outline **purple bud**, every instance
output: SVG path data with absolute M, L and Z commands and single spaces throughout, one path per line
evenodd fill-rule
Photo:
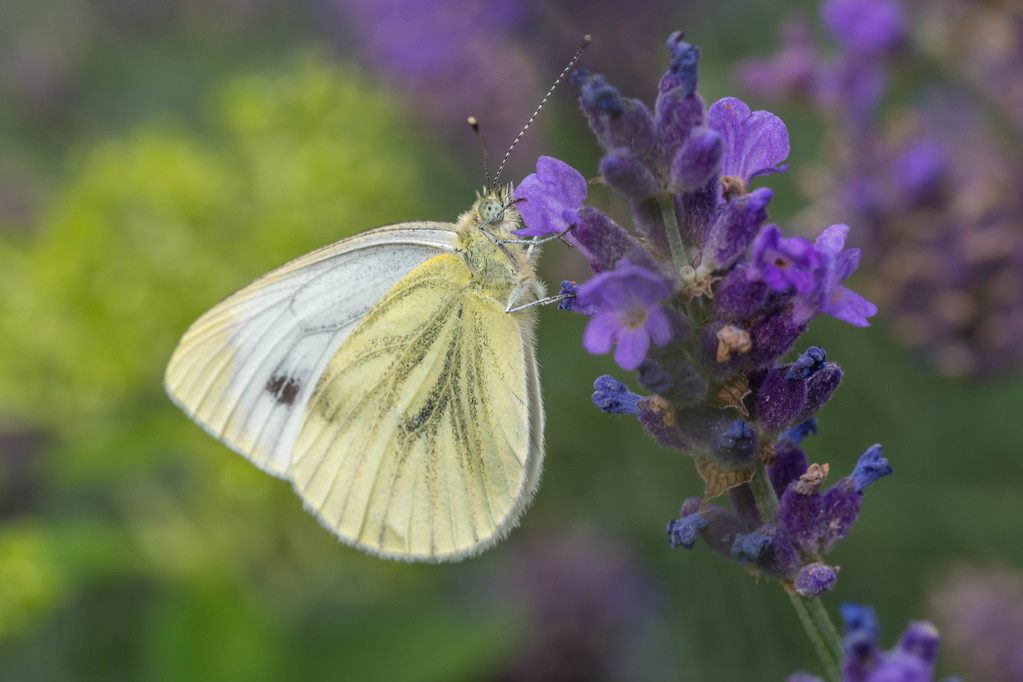
M 646 105 L 639 100 L 620 97 L 617 90 L 608 85 L 604 76 L 590 73 L 584 70 L 578 70 L 572 74 L 572 83 L 581 88 L 580 104 L 599 143 L 608 153 L 630 156 L 639 160 L 649 168 L 656 168 L 666 165 L 663 152 L 659 147 L 654 119 Z
M 694 514 L 684 518 L 669 520 L 667 527 L 667 532 L 669 536 L 669 543 L 672 548 L 677 548 L 681 546 L 686 549 L 692 550 L 696 541 L 699 537 L 699 531 L 710 523 L 699 514 Z
M 606 77 L 600 74 L 591 74 L 587 69 L 577 69 L 570 75 L 570 82 L 580 89 L 584 110 L 588 108 L 606 114 L 620 114 L 623 110 L 621 98 L 617 89 L 607 83 Z
M 850 476 L 841 479 L 823 494 L 824 515 L 827 523 L 827 531 L 821 542 L 821 553 L 826 553 L 832 549 L 840 539 L 845 537 L 857 519 L 862 506 L 863 495 L 856 490 L 854 481 Z
M 694 128 L 703 125 L 705 120 L 705 104 L 699 94 L 686 92 L 678 79 L 669 73 L 662 82 L 662 88 L 655 105 L 655 116 L 657 131 L 667 159 L 674 159 Z M 663 87 L 670 84 L 675 86 L 668 89 Z
M 775 442 L 775 459 L 773 463 L 768 469 L 769 477 L 776 494 L 781 498 L 791 482 L 798 479 L 807 469 L 807 459 L 795 440 L 787 436 L 788 432 Z
M 758 368 L 770 365 L 789 350 L 798 338 L 806 329 L 805 325 L 796 325 L 789 309 L 784 309 L 759 318 L 750 326 L 749 331 L 752 341 L 752 349 L 747 360 L 749 367 Z M 808 400 L 812 389 L 808 386 Z
M 565 239 L 586 258 L 595 274 L 613 270 L 618 261 L 628 256 L 633 252 L 642 249 L 640 242 L 623 228 L 597 209 L 586 207 L 579 209 L 577 222 Z
M 559 309 L 584 315 L 588 317 L 592 317 L 600 313 L 600 308 L 594 305 L 584 306 L 579 304 L 578 299 L 579 286 L 575 281 L 566 280 L 561 283 L 560 295 L 567 296 L 558 305 Z
M 603 375 L 596 380 L 594 384 L 595 391 L 592 396 L 593 403 L 603 412 L 611 414 L 639 414 L 637 403 L 641 396 L 631 392 L 626 386 L 609 375 Z
M 677 31 L 671 34 L 667 41 L 667 46 L 672 58 L 668 72 L 679 79 L 682 96 L 687 98 L 694 93 L 697 87 L 698 76 L 697 69 L 699 63 L 700 53 L 699 48 L 683 41 L 684 33 Z
M 757 533 L 772 540 L 770 547 L 762 553 L 755 563 L 756 567 L 769 576 L 780 578 L 789 576 L 801 563 L 798 552 L 786 534 L 774 526 L 766 525 L 758 528 Z
M 814 597 L 827 592 L 833 588 L 837 578 L 834 569 L 822 563 L 811 563 L 802 568 L 796 578 L 795 583 L 796 592 L 805 597 Z
M 886 476 L 891 475 L 893 471 L 887 459 L 881 456 L 882 448 L 881 444 L 874 444 L 862 455 L 850 477 L 855 481 L 855 492 L 860 492 L 866 487 Z
M 727 428 L 715 438 L 716 453 L 716 459 L 723 464 L 731 466 L 736 466 L 748 463 L 757 452 L 757 435 L 749 425 L 741 420 L 734 420 Z
M 600 161 L 600 170 L 606 184 L 629 200 L 640 200 L 655 196 L 660 190 L 657 180 L 651 170 L 635 157 L 609 154 Z
M 779 512 L 779 525 L 792 540 L 795 545 L 805 552 L 814 553 L 818 551 L 820 539 L 828 532 L 828 519 L 825 515 L 823 497 L 816 488 L 801 486 L 799 482 L 794 482 L 788 486 L 781 498 Z
M 806 401 L 807 387 L 805 382 L 788 378 L 784 365 L 770 370 L 756 393 L 754 412 L 759 431 L 770 434 L 777 433 L 798 422 Z
M 714 271 L 729 268 L 747 253 L 749 248 L 767 217 L 767 207 L 773 196 L 773 192 L 767 188 L 760 188 L 750 193 L 734 199 L 727 204 L 707 232 L 702 252 L 702 264 Z
M 941 639 L 939 632 L 933 624 L 923 621 L 917 621 L 911 623 L 903 633 L 899 640 L 893 653 L 900 654 L 917 659 L 933 666 L 936 662 Z
M 792 365 L 786 375 L 786 379 L 800 380 L 804 380 L 808 379 L 822 369 L 826 360 L 826 354 L 823 348 L 814 346 L 805 350 Z
M 769 287 L 763 282 L 757 281 L 753 282 L 749 281 L 745 274 L 746 265 L 741 263 L 716 285 L 713 301 L 715 318 L 726 320 L 744 320 L 753 317 L 762 307 L 767 298 Z M 712 243 L 708 239 L 708 247 Z
M 698 190 L 717 177 L 724 148 L 721 136 L 710 128 L 700 126 L 693 129 L 682 146 L 675 155 L 671 164 L 671 190 L 675 193 Z
M 731 512 L 715 505 L 705 505 L 700 509 L 702 502 L 699 498 L 690 498 L 683 504 L 682 511 L 683 516 L 678 524 L 669 524 L 669 535 L 674 531 L 678 534 L 670 539 L 674 540 L 677 536 L 678 544 L 690 550 L 693 546 L 696 535 L 714 551 L 720 555 L 728 557 L 737 535 L 747 530 Z M 698 511 L 685 514 L 694 505 Z M 688 504 L 695 499 L 695 505 Z
M 823 367 L 812 376 L 805 384 L 807 388 L 806 400 L 802 414 L 799 419 L 804 420 L 809 418 L 822 407 L 830 399 L 841 382 L 843 374 L 838 365 L 833 363 L 825 363 Z
M 773 538 L 756 532 L 749 533 L 740 533 L 736 535 L 731 551 L 732 557 L 738 560 L 740 564 L 745 564 L 754 562 L 773 544 Z

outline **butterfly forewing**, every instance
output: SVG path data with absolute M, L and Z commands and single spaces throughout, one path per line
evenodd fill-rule
M 311 393 L 328 362 L 363 317 L 393 285 L 420 264 L 441 253 L 454 252 L 454 224 L 421 222 L 380 228 L 314 251 L 267 274 L 215 306 L 190 326 L 173 355 L 165 376 L 166 388 L 175 401 L 204 428 L 269 473 L 289 479 L 293 445 Z
M 409 559 L 443 560 L 475 553 L 498 539 L 514 524 L 535 486 L 541 455 L 542 413 L 533 353 L 532 310 L 508 315 L 501 303 L 476 291 L 467 264 L 458 256 L 442 255 L 430 259 L 401 280 L 371 310 L 328 363 L 311 396 L 295 447 L 292 481 L 308 507 L 326 527 L 348 542 L 384 556 Z

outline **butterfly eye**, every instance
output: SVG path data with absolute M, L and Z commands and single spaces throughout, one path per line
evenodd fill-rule
M 489 220 L 500 213 L 503 209 L 503 205 L 500 202 L 493 198 L 487 198 L 480 202 L 478 209 L 478 212 L 481 218 L 485 221 Z

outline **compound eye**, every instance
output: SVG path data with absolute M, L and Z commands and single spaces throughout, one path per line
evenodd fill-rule
M 503 209 L 503 205 L 500 202 L 493 198 L 488 198 L 480 202 L 478 209 L 478 212 L 481 218 L 485 221 L 489 220 L 500 213 Z

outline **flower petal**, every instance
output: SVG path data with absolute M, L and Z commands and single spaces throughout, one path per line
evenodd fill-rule
M 583 347 L 592 354 L 603 354 L 610 351 L 621 326 L 615 313 L 611 312 L 606 312 L 592 318 L 585 329 L 583 336 Z
M 653 342 L 658 346 L 663 347 L 672 340 L 673 332 L 670 322 L 667 315 L 662 308 L 658 307 L 650 308 L 644 328 Z
M 650 346 L 650 337 L 644 328 L 638 329 L 621 329 L 618 334 L 617 345 L 614 356 L 616 363 L 625 370 L 634 370 L 638 368 L 645 358 Z

